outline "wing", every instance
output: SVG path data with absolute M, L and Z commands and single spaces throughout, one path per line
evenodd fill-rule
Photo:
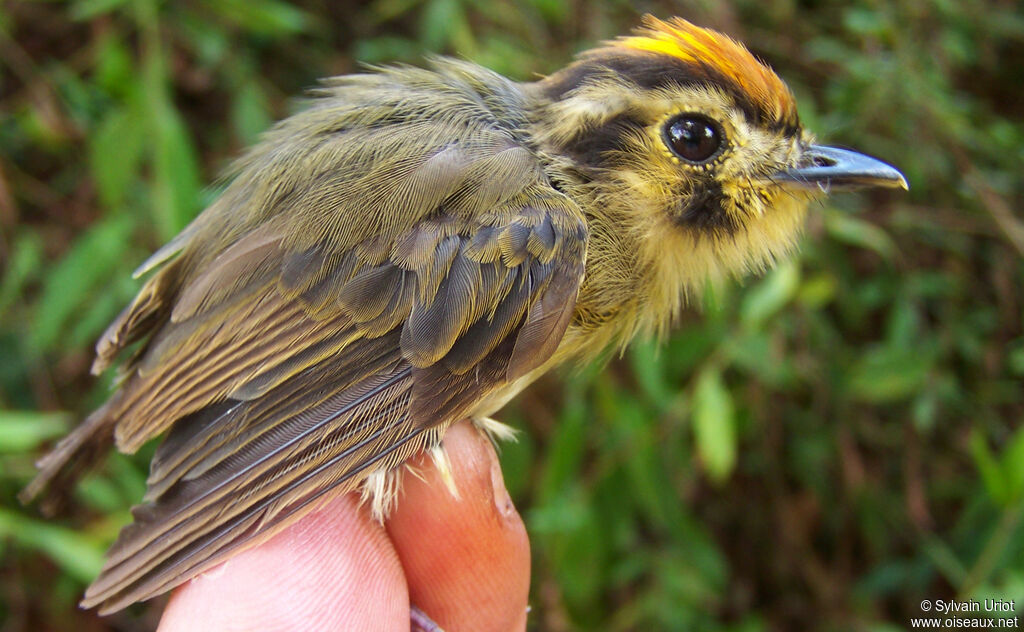
M 472 85 L 455 64 L 445 73 L 445 94 L 444 113 L 422 111 L 424 99 L 437 97 L 426 71 L 407 71 L 400 91 L 375 75 L 365 79 L 375 97 L 345 85 L 306 113 L 310 121 L 287 121 L 247 161 L 222 198 L 155 258 L 160 269 L 98 344 L 99 369 L 132 341 L 143 340 L 113 398 L 45 458 L 33 493 L 112 436 L 128 452 L 166 432 L 152 463 L 145 505 L 133 509 L 134 523 L 124 529 L 82 604 L 109 612 L 163 592 L 276 532 L 333 494 L 353 490 L 372 471 L 397 467 L 416 451 L 437 443 L 447 425 L 465 415 L 485 395 L 541 365 L 554 352 L 571 318 L 583 270 L 587 236 L 584 219 L 574 204 L 550 185 L 535 155 L 518 141 L 514 130 L 497 125 L 480 100 L 481 85 Z M 384 101 L 387 118 L 366 113 Z

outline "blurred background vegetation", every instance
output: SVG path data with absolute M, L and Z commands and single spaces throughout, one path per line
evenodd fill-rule
M 420 62 L 426 51 L 460 55 L 522 80 L 552 71 L 581 49 L 632 28 L 643 12 L 679 16 L 732 33 L 773 65 L 796 92 L 804 122 L 823 138 L 884 157 L 906 171 L 912 191 L 838 195 L 813 212 L 801 256 L 764 277 L 714 289 L 687 313 L 666 346 L 644 341 L 606 367 L 545 379 L 502 416 L 524 430 L 519 443 L 502 448 L 508 483 L 527 523 L 535 547 L 532 628 L 540 630 L 905 630 L 921 599 L 996 597 L 1024 602 L 1024 215 L 1024 12 L 1018 2 L 993 0 L 647 2 L 563 0 L 376 0 L 368 2 L 249 0 L 82 0 L 66 3 L 0 2 L 0 630 L 141 630 L 153 627 L 162 603 L 145 604 L 103 620 L 74 606 L 142 490 L 148 454 L 114 458 L 80 487 L 72 514 L 50 522 L 14 500 L 44 447 L 105 397 L 111 380 L 88 377 L 92 342 L 138 288 L 130 271 L 214 198 L 216 175 L 321 76 L 351 72 L 362 62 Z

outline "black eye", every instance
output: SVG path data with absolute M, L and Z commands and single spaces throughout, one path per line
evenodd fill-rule
M 705 163 L 718 155 L 723 147 L 723 135 L 720 126 L 704 116 L 696 114 L 684 114 L 670 121 L 665 127 L 665 140 L 668 146 L 679 158 L 692 163 Z

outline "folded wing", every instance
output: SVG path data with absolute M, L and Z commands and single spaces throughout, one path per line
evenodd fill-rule
M 490 392 L 542 364 L 554 352 L 570 320 L 583 271 L 587 234 L 579 209 L 547 182 L 536 157 L 508 130 L 493 125 L 469 90 L 469 119 L 427 124 L 394 113 L 416 106 L 415 89 L 392 95 L 384 90 L 391 118 L 374 120 L 359 108 L 358 90 L 329 117 L 330 102 L 311 108 L 307 124 L 288 122 L 307 136 L 295 141 L 286 128 L 251 157 L 224 196 L 154 260 L 158 271 L 99 343 L 97 367 L 102 368 L 130 343 L 141 341 L 114 396 L 44 459 L 30 495 L 72 472 L 80 457 L 91 456 L 112 439 L 129 452 L 156 436 L 165 435 L 151 466 L 146 503 L 133 510 L 135 521 L 123 530 L 82 604 L 108 612 L 161 593 L 281 529 L 330 495 L 354 489 L 372 471 L 397 467 L 415 451 L 436 443 L 444 429 Z M 257 178 L 291 166 L 272 188 Z M 310 159 L 318 168 L 300 181 L 293 176 Z

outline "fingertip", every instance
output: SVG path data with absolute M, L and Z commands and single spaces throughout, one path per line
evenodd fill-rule
M 402 497 L 386 526 L 406 573 L 411 601 L 446 630 L 525 630 L 530 573 L 530 549 L 525 527 L 505 487 L 497 456 L 491 443 L 468 423 L 458 423 L 448 430 L 444 442 L 458 495 L 454 495 L 446 488 L 442 474 L 425 454 L 410 463 L 418 470 L 418 476 L 404 476 Z
M 236 555 L 225 563 L 179 587 L 173 594 L 160 623 L 159 632 L 243 630 L 407 629 L 409 620 L 408 593 L 399 560 L 384 530 L 372 520 L 353 495 L 345 495 L 334 500 L 276 535 L 265 543 Z

